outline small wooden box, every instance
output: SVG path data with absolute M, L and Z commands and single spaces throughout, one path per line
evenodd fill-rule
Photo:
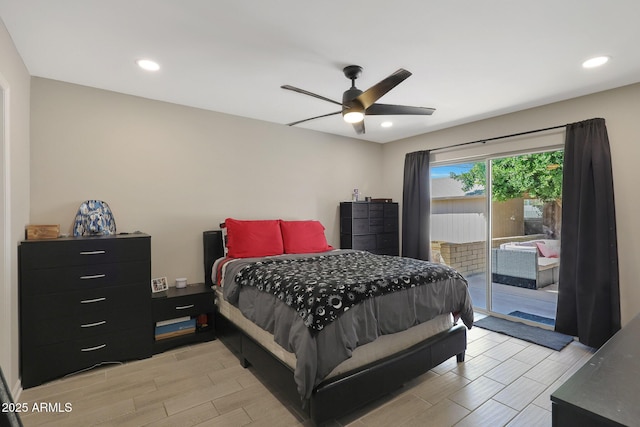
M 50 239 L 54 239 L 58 238 L 60 231 L 60 225 L 26 225 L 25 236 L 27 240 Z

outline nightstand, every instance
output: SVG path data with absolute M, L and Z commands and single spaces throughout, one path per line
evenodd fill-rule
M 203 328 L 196 327 L 196 331 L 189 334 L 158 340 L 154 340 L 153 350 L 155 354 L 160 353 L 171 348 L 187 344 L 210 341 L 215 339 L 215 330 L 214 325 L 215 317 L 214 290 L 202 283 L 196 283 L 180 289 L 171 286 L 167 291 L 152 295 L 152 310 L 154 333 L 156 322 L 172 319 L 187 317 L 196 318 L 200 315 L 207 315 L 207 326 Z

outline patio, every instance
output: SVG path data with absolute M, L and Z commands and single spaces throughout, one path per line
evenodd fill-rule
M 555 319 L 557 300 L 557 293 L 558 287 L 557 283 L 547 286 L 543 288 L 534 290 L 496 283 L 492 283 L 492 311 L 502 314 L 508 314 L 515 311 L 519 311 L 548 318 Z M 466 276 L 469 286 L 469 291 L 475 308 L 482 310 L 486 308 L 486 274 L 480 273 Z

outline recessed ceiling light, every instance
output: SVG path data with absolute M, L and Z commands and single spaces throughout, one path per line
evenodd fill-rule
M 381 123 L 381 127 L 386 128 L 392 127 L 393 125 L 393 123 L 389 121 L 386 121 Z
M 139 67 L 147 71 L 157 71 L 161 68 L 157 62 L 147 59 L 140 59 L 136 61 L 136 62 Z
M 582 68 L 593 68 L 601 66 L 608 62 L 610 58 L 607 56 L 599 56 L 597 57 L 591 58 L 583 62 L 582 66 L 584 67 Z

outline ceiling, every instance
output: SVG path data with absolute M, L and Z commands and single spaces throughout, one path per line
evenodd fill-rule
M 302 123 L 299 127 L 382 143 L 624 85 L 640 81 L 640 24 L 640 0 L 563 0 L 514 1 L 504 0 L 400 0 L 393 2 L 378 0 L 270 0 L 255 1 L 243 0 L 0 0 L 0 15 L 31 75 L 282 124 L 340 110 L 338 105 L 279 88 L 282 84 L 292 85 L 338 101 L 351 84 L 342 73 L 343 66 L 355 64 L 365 68 L 356 85 L 363 91 L 402 67 L 414 74 L 379 100 L 384 103 L 437 108 L 432 116 L 366 116 L 366 134 L 358 135 L 337 115 Z M 597 69 L 582 69 L 581 62 L 595 55 L 610 55 L 609 63 Z M 160 63 L 161 70 L 153 74 L 137 68 L 136 59 L 150 58 Z M 382 120 L 392 120 L 393 127 L 381 128 Z

